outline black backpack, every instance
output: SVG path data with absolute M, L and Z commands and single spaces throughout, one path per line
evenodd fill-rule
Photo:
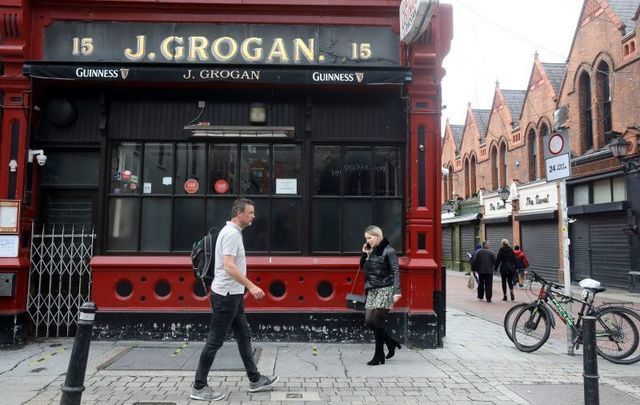
M 215 244 L 219 231 L 217 228 L 211 228 L 209 232 L 201 239 L 193 243 L 191 254 L 192 267 L 196 280 L 202 283 L 205 291 L 207 293 L 214 278 L 215 248 Z

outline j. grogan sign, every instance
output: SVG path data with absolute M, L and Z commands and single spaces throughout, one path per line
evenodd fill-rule
M 439 0 L 403 0 L 400 5 L 399 13 L 400 23 L 400 40 L 403 42 L 408 44 L 414 42 L 426 29 Z

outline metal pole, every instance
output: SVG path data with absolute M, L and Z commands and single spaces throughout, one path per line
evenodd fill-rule
M 562 220 L 562 228 L 561 232 L 562 236 L 563 258 L 563 268 L 565 291 L 566 296 L 572 296 L 569 249 L 570 241 L 569 242 L 568 228 L 569 224 L 567 210 L 567 200 L 566 179 L 559 180 L 559 196 L 561 208 Z M 574 355 L 573 343 L 574 335 L 571 327 L 568 322 L 566 326 L 567 334 L 567 353 L 570 355 Z M 572 320 L 573 316 L 571 305 L 571 300 L 565 304 L 565 310 Z
M 92 302 L 86 302 L 81 306 L 75 339 L 64 384 L 61 389 L 62 393 L 60 405 L 80 405 L 81 401 L 82 393 L 85 389 L 84 382 L 88 356 L 90 345 L 92 329 L 94 322 L 96 309 L 96 305 Z
M 583 366 L 584 388 L 584 401 L 585 405 L 599 405 L 599 397 L 597 355 L 595 328 L 595 317 L 591 316 L 584 316 L 582 319 L 583 324 L 582 329 L 583 351 Z

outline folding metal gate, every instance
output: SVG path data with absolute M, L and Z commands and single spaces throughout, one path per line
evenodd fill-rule
M 27 309 L 33 324 L 34 336 L 56 337 L 73 336 L 80 306 L 90 298 L 91 276 L 89 264 L 92 257 L 95 237 L 94 228 L 90 232 L 82 225 L 43 226 L 40 231 L 36 231 L 35 226 L 32 226 L 32 238 L 30 256 L 31 264 L 29 278 L 29 290 Z

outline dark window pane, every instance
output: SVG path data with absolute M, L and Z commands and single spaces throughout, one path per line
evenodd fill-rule
M 143 193 L 148 194 L 168 194 L 173 192 L 173 160 L 173 144 L 165 143 L 147 143 L 145 145 Z
M 340 161 L 340 147 L 336 146 L 316 146 L 314 149 L 314 194 L 319 195 L 340 195 L 341 168 Z
M 194 179 L 198 181 L 199 185 L 197 192 L 191 194 L 203 194 L 206 190 L 205 168 L 206 150 L 206 145 L 203 143 L 178 143 L 176 150 L 176 161 L 175 194 L 186 194 L 184 183 L 190 179 Z
M 269 162 L 269 145 L 249 145 L 241 145 L 240 186 L 240 194 L 249 195 L 269 194 L 270 185 Z
M 190 251 L 193 243 L 204 235 L 205 204 L 204 199 L 198 198 L 176 198 L 174 201 L 175 207 L 174 211 L 173 232 L 173 251 Z
M 313 218 L 312 229 L 312 250 L 316 252 L 340 252 L 340 200 L 322 200 L 315 200 L 313 203 L 313 210 L 312 214 Z
M 210 146 L 209 163 L 209 189 L 211 193 L 222 194 L 235 194 L 237 190 L 237 145 L 233 144 L 214 144 Z
M 367 226 L 371 225 L 372 221 L 371 212 L 371 206 L 372 204 L 370 200 L 344 200 L 344 211 L 343 246 L 343 252 L 360 252 L 365 241 L 364 236 L 364 232 Z
M 137 251 L 138 247 L 139 206 L 139 202 L 138 198 L 112 198 L 109 202 L 109 218 L 107 242 L 107 246 L 109 250 Z
M 370 170 L 371 164 L 371 159 L 370 148 L 354 147 L 345 148 L 344 167 L 344 195 L 370 195 L 371 191 L 371 174 Z
M 171 199 L 165 198 L 144 198 L 142 205 L 141 245 L 141 251 L 166 251 L 170 250 L 171 233 Z
M 276 194 L 302 194 L 301 186 L 300 182 L 301 164 L 300 146 L 296 145 L 273 145 L 273 189 Z
M 234 199 L 235 198 L 209 198 L 207 201 L 207 214 L 205 230 L 206 231 L 213 227 L 221 230 L 231 218 L 231 209 Z
M 142 153 L 142 144 L 138 143 L 123 143 L 114 145 L 112 150 L 111 165 L 111 187 L 109 191 L 112 193 L 140 193 L 139 181 Z
M 377 147 L 374 151 L 374 194 L 378 196 L 401 196 L 402 190 L 402 186 L 400 179 L 399 152 L 397 147 Z
M 402 240 L 402 204 L 401 200 L 376 200 L 373 204 L 373 223 L 379 226 L 383 231 L 384 235 L 389 241 L 392 246 L 398 251 L 403 251 Z M 431 245 L 428 249 L 434 249 Z
M 266 252 L 268 249 L 269 221 L 270 217 L 270 199 L 251 199 L 256 203 L 255 210 L 255 218 L 252 225 L 243 230 L 243 236 L 246 251 L 259 252 Z
M 300 252 L 300 241 L 301 237 L 300 233 L 301 215 L 301 202 L 298 200 L 288 200 L 274 199 L 272 203 L 271 228 L 271 250 L 275 252 Z
M 100 165 L 100 157 L 99 153 L 89 152 L 47 152 L 47 159 L 46 164 L 42 169 L 42 184 L 55 185 L 97 185 Z

